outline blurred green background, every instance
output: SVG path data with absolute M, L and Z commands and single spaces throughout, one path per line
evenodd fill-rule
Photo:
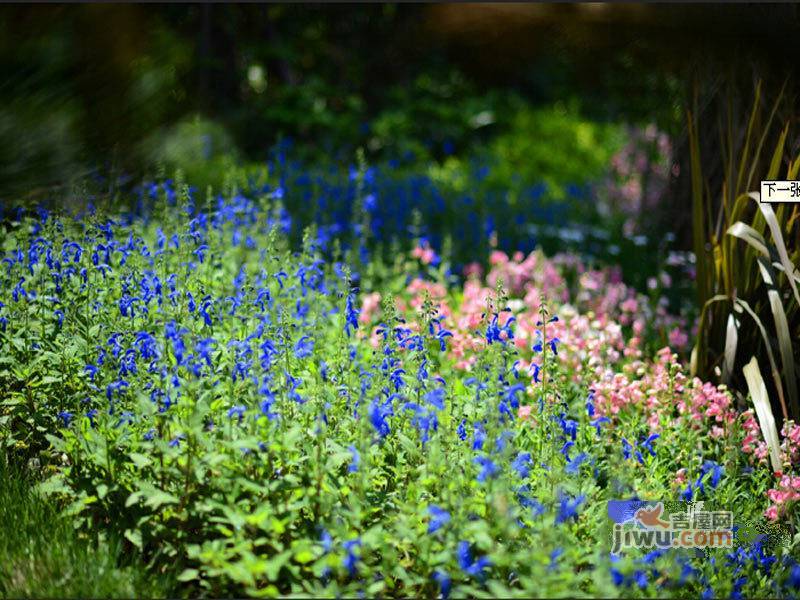
M 436 180 L 458 188 L 467 185 L 468 164 L 492 165 L 486 185 L 514 193 L 543 182 L 557 200 L 566 185 L 617 183 L 620 198 L 606 197 L 607 211 L 626 201 L 626 194 L 652 200 L 637 202 L 639 232 L 659 232 L 668 223 L 684 247 L 689 246 L 689 189 L 685 107 L 694 99 L 706 113 L 700 122 L 714 125 L 720 113 L 719 96 L 748 105 L 756 77 L 764 79 L 765 99 L 797 72 L 798 14 L 797 5 L 485 4 L 453 5 L 89 5 L 3 6 L 0 16 L 0 200 L 45 199 L 97 172 L 125 173 L 138 178 L 180 165 L 196 185 L 219 184 L 229 164 L 261 163 L 277 142 L 292 139 L 293 157 L 314 162 L 352 162 L 359 147 L 370 164 L 403 157 Z M 631 182 L 621 161 L 639 148 L 636 170 L 652 171 L 654 176 Z M 721 179 L 721 166 L 706 168 L 713 185 Z

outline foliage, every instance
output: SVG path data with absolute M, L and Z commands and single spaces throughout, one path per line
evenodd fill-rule
M 71 518 L 60 513 L 58 506 L 44 498 L 31 487 L 32 483 L 7 464 L 4 455 L 0 460 L 0 478 L 4 482 L 0 489 L 0 594 L 5 598 L 37 597 L 58 598 L 90 597 L 99 598 L 166 597 L 169 589 L 165 581 L 155 580 L 140 562 L 124 557 L 120 543 L 109 539 L 105 532 L 87 534 L 75 531 Z
M 743 365 L 755 354 L 760 365 L 769 365 L 770 374 L 763 379 L 770 381 L 784 419 L 800 419 L 800 399 L 797 388 L 798 337 L 800 332 L 800 299 L 797 289 L 797 266 L 800 261 L 800 248 L 786 243 L 798 236 L 798 209 L 794 206 L 781 205 L 775 210 L 753 193 L 760 180 L 795 179 L 800 168 L 800 156 L 785 162 L 788 125 L 782 129 L 772 152 L 763 156 L 775 113 L 781 101 L 779 97 L 765 122 L 761 114 L 759 85 L 743 142 L 737 146 L 730 119 L 726 135 L 722 131 L 721 146 L 724 151 L 725 178 L 719 199 L 712 198 L 703 177 L 696 122 L 689 114 L 689 121 L 692 155 L 694 245 L 697 258 L 697 294 L 702 311 L 693 361 L 694 370 L 702 376 L 710 376 L 717 368 L 723 382 L 734 382 Z
M 741 551 L 710 551 L 716 562 L 678 551 L 609 556 L 605 500 L 633 497 L 705 499 L 733 509 L 744 524 L 761 519 L 771 483 L 775 519 L 796 523 L 798 501 L 762 467 L 764 441 L 756 424 L 741 425 L 728 391 L 686 377 L 683 367 L 663 344 L 687 324 L 621 282 L 618 271 L 591 269 L 574 256 L 492 252 L 485 278 L 473 264 L 463 286 L 451 281 L 449 260 L 420 237 L 411 256 L 398 250 L 387 263 L 365 247 L 310 226 L 296 246 L 292 241 L 293 222 L 281 205 L 285 189 L 262 181 L 256 198 L 234 188 L 222 196 L 197 196 L 179 180 L 143 186 L 139 214 L 107 214 L 93 207 L 73 216 L 38 211 L 7 223 L 0 274 L 0 401 L 6 454 L 20 464 L 36 459 L 53 474 L 40 489 L 62 502 L 78 530 L 116 535 L 159 576 L 178 578 L 182 596 L 358 595 L 412 596 L 651 595 L 787 593 L 800 579 L 793 551 L 742 538 Z M 800 430 L 784 429 L 784 463 L 788 475 L 800 459 Z M 368 232 L 371 215 L 362 209 L 352 229 Z M 366 174 L 358 177 L 357 207 L 365 205 Z
M 496 165 L 492 176 L 497 184 L 503 185 L 518 178 L 527 184 L 544 183 L 556 198 L 561 197 L 564 184 L 582 184 L 600 179 L 607 167 L 613 154 L 622 146 L 624 139 L 623 131 L 617 125 L 590 121 L 581 117 L 576 106 L 565 106 L 562 101 L 552 107 L 537 109 L 524 108 L 513 113 L 508 131 L 501 134 L 489 145 L 489 160 Z

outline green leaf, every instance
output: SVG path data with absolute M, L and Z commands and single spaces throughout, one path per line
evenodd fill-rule
M 294 560 L 302 564 L 308 563 L 312 561 L 316 558 L 314 553 L 307 549 L 297 552 L 294 556 Z
M 137 529 L 138 530 L 127 529 L 124 533 L 124 537 L 140 550 L 144 549 L 143 548 L 143 544 L 141 531 Z
M 106 484 L 102 483 L 96 487 L 97 495 L 100 500 L 104 499 L 108 492 L 108 487 Z
M 153 509 L 157 509 L 162 506 L 168 504 L 177 504 L 180 500 L 173 495 L 161 490 L 157 490 L 153 492 L 144 493 L 145 504 Z
M 128 455 L 131 460 L 137 468 L 141 469 L 148 466 L 152 464 L 152 460 L 145 455 L 138 453 L 133 452 Z
M 186 582 L 191 581 L 198 578 L 199 574 L 199 570 L 192 568 L 186 568 L 176 579 L 181 582 Z

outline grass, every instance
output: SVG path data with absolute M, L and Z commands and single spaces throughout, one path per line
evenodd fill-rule
M 127 561 L 122 543 L 116 539 L 92 538 L 73 529 L 71 520 L 62 514 L 58 506 L 37 492 L 34 482 L 19 470 L 8 465 L 4 459 L 0 459 L 0 480 L 4 481 L 0 489 L 0 598 L 109 598 L 164 597 L 168 595 L 169 586 L 166 580 L 152 577 L 146 572 L 143 563 Z

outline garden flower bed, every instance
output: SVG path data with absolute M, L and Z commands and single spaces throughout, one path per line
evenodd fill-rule
M 724 389 L 690 377 L 684 362 L 690 339 L 689 323 L 625 284 L 616 270 L 587 268 L 577 256 L 492 252 L 486 274 L 478 264 L 466 266 L 463 280 L 454 281 L 448 265 L 423 238 L 412 253 L 398 252 L 391 264 L 308 229 L 300 246 L 292 247 L 290 219 L 278 202 L 280 194 L 268 189 L 260 202 L 238 194 L 201 206 L 187 192 L 161 197 L 140 216 L 104 215 L 90 209 L 71 218 L 39 211 L 7 226 L 0 272 L 0 377 L 5 445 L 9 453 L 43 469 L 42 489 L 62 503 L 78 528 L 119 537 L 157 573 L 174 575 L 179 595 L 449 596 L 668 595 L 738 596 L 798 594 L 800 573 L 789 534 L 798 521 L 800 428 L 789 422 L 782 431 L 782 473 L 773 473 L 757 418 Z M 635 499 L 701 501 L 734 514 L 735 547 L 707 549 L 645 549 L 613 554 L 608 501 Z M 777 525 L 768 538 L 751 535 L 764 520 Z

